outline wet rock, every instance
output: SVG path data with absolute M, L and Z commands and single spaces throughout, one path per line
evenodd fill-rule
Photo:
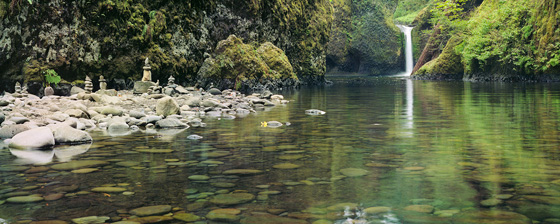
M 189 180 L 198 181 L 205 181 L 210 179 L 211 178 L 205 175 L 192 175 L 188 177 Z
M 65 163 L 52 165 L 51 167 L 52 169 L 59 170 L 73 170 L 77 169 L 86 168 L 97 167 L 109 164 L 109 162 L 97 160 L 76 160 Z
M 43 201 L 44 199 L 43 197 L 35 195 L 30 195 L 26 196 L 21 196 L 11 197 L 7 199 L 6 198 L 6 202 L 11 203 L 29 203 Z
M 265 171 L 253 169 L 233 169 L 231 170 L 227 170 L 222 173 L 222 174 L 227 175 L 254 175 L 263 173 Z
M 276 121 L 269 121 L 265 124 L 267 124 L 267 127 L 275 128 L 283 126 L 284 125 L 280 122 Z
M 203 137 L 199 135 L 194 134 L 192 135 L 187 136 L 187 139 L 194 140 L 198 140 L 203 138 Z
M 367 175 L 370 172 L 368 171 L 363 169 L 355 168 L 345 168 L 340 170 L 341 174 L 348 177 L 358 177 Z
M 179 220 L 186 222 L 193 222 L 197 221 L 201 219 L 200 217 L 194 214 L 190 213 L 178 213 L 174 215 L 173 218 Z
M 55 194 L 51 194 L 44 196 L 44 200 L 47 201 L 54 201 L 62 198 L 63 196 L 64 198 L 64 194 L 60 193 L 53 193 Z
M 206 152 L 201 155 L 207 157 L 212 158 L 217 158 L 227 156 L 231 154 L 229 151 L 213 151 L 209 152 Z
M 280 169 L 295 169 L 300 167 L 300 165 L 298 165 L 290 163 L 280 163 L 282 164 L 277 164 L 273 166 L 273 168 Z
M 153 206 L 149 206 L 138 208 L 131 210 L 130 209 L 130 214 L 138 216 L 148 216 L 159 215 L 167 213 L 171 211 L 172 210 L 172 206 L 168 205 L 157 205 Z
M 434 207 L 430 205 L 412 205 L 405 207 L 404 210 L 409 211 L 417 212 L 422 213 L 428 213 L 428 214 L 433 212 L 434 211 Z
M 51 146 L 55 144 L 55 140 L 52 132 L 50 128 L 44 127 L 40 127 L 38 128 L 32 129 L 16 134 L 11 140 L 9 144 L 10 147 L 19 149 L 42 148 Z
M 329 211 L 343 211 L 347 209 L 352 210 L 356 210 L 358 208 L 358 204 L 354 203 L 340 203 L 327 207 L 328 212 Z
M 249 202 L 255 199 L 255 195 L 248 193 L 234 193 L 230 194 L 220 194 L 213 197 L 210 201 L 211 203 L 219 205 L 233 205 L 245 203 Z
M 44 166 L 41 166 L 37 167 L 33 167 L 25 171 L 24 173 L 29 174 L 44 172 L 49 170 L 51 168 L 49 167 Z
M 110 193 L 118 193 L 126 191 L 126 189 L 125 188 L 117 187 L 96 187 L 90 190 L 93 192 Z
M 327 113 L 325 112 L 320 110 L 314 109 L 308 109 L 310 110 L 306 110 L 305 113 L 305 114 L 310 115 L 323 115 Z
M 156 114 L 162 116 L 167 116 L 175 114 L 179 114 L 180 110 L 180 108 L 177 102 L 171 97 L 167 96 L 158 100 L 156 106 Z
M 99 170 L 98 168 L 85 168 L 83 169 L 79 169 L 70 171 L 73 173 L 80 174 L 82 174 L 91 173 L 96 171 L 100 171 Z
M 240 220 L 240 224 L 259 224 L 263 223 L 270 224 L 307 224 L 308 222 L 304 220 L 277 216 L 269 214 L 262 214 L 258 215 L 248 216 Z
M 160 128 L 188 128 L 189 126 L 178 119 L 174 118 L 166 118 L 156 122 L 156 126 Z
M 229 209 L 218 209 L 210 211 L 206 216 L 206 218 L 213 221 L 224 222 L 235 222 L 239 220 L 241 218 L 238 216 L 241 212 L 241 210 L 232 208 L 227 208 Z
M 370 207 L 363 210 L 365 213 L 370 214 L 386 213 L 391 211 L 391 208 L 389 207 L 379 206 L 377 207 Z
M 525 216 L 521 214 L 507 211 L 495 210 L 483 210 L 481 211 L 469 211 L 460 213 L 453 216 L 453 223 L 496 223 L 519 224 L 532 224 L 531 220 Z
M 156 223 L 169 221 L 173 220 L 173 217 L 167 216 L 145 216 L 147 217 L 143 217 L 130 219 L 127 221 L 130 221 L 142 223 Z
M 71 220 L 76 224 L 100 224 L 104 223 L 111 218 L 109 217 L 103 216 L 97 217 L 99 216 L 87 216 L 89 217 L 76 218 Z
M 68 222 L 60 220 L 47 220 L 45 221 L 33 221 L 28 224 L 68 224 Z

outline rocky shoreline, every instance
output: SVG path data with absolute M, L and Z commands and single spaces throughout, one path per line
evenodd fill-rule
M 210 117 L 232 119 L 261 111 L 279 104 L 285 104 L 289 101 L 284 100 L 282 95 L 274 95 L 269 91 L 265 91 L 259 94 L 245 95 L 237 91 L 231 90 L 220 91 L 214 88 L 207 91 L 191 87 L 182 89 L 181 93 L 175 92 L 171 96 L 163 94 L 134 94 L 130 91 L 101 90 L 94 93 L 89 93 L 78 88 L 70 97 L 52 96 L 47 96 L 40 98 L 32 94 L 20 93 L 5 93 L 0 99 L 0 139 L 5 139 L 3 144 L 15 149 L 32 149 L 50 147 L 54 145 L 90 143 L 92 139 L 87 131 L 99 129 L 107 131 L 109 135 L 116 136 L 125 135 L 144 130 L 181 129 L 204 126 L 203 118 Z

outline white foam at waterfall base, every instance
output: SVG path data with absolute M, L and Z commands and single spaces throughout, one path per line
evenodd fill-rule
M 412 31 L 414 27 L 412 27 L 401 25 L 397 25 L 398 28 L 404 33 L 405 39 L 405 68 L 406 68 L 405 72 L 399 74 L 396 76 L 410 76 L 412 72 L 414 63 L 413 60 L 412 44 L 411 31 Z

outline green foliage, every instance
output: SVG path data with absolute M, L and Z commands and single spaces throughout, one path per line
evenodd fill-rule
M 59 76 L 55 70 L 51 69 L 46 69 L 48 70 L 43 70 L 42 73 L 44 74 L 46 83 L 50 86 L 52 84 L 56 85 L 61 82 L 61 77 Z
M 430 1 L 431 0 L 400 0 L 393 14 L 393 16 L 394 20 L 400 23 L 407 24 L 411 24 L 414 20 L 420 11 L 428 5 L 429 5 Z
M 463 5 L 469 0 L 435 0 L 434 2 L 435 4 L 431 11 L 432 15 L 432 24 L 437 25 L 444 31 L 452 33 L 459 31 L 463 29 L 466 21 L 462 19 Z

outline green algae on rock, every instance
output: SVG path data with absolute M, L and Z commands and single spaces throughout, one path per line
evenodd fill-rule
M 297 85 L 299 79 L 295 75 L 291 65 L 283 51 L 269 42 L 264 43 L 257 49 L 251 45 L 243 43 L 241 39 L 234 35 L 230 35 L 227 39 L 219 42 L 215 50 L 215 54 L 214 58 L 207 58 L 198 73 L 199 85 L 205 87 L 214 86 L 221 89 L 233 88 L 237 90 L 245 91 L 257 85 L 273 85 L 278 87 L 291 86 Z

